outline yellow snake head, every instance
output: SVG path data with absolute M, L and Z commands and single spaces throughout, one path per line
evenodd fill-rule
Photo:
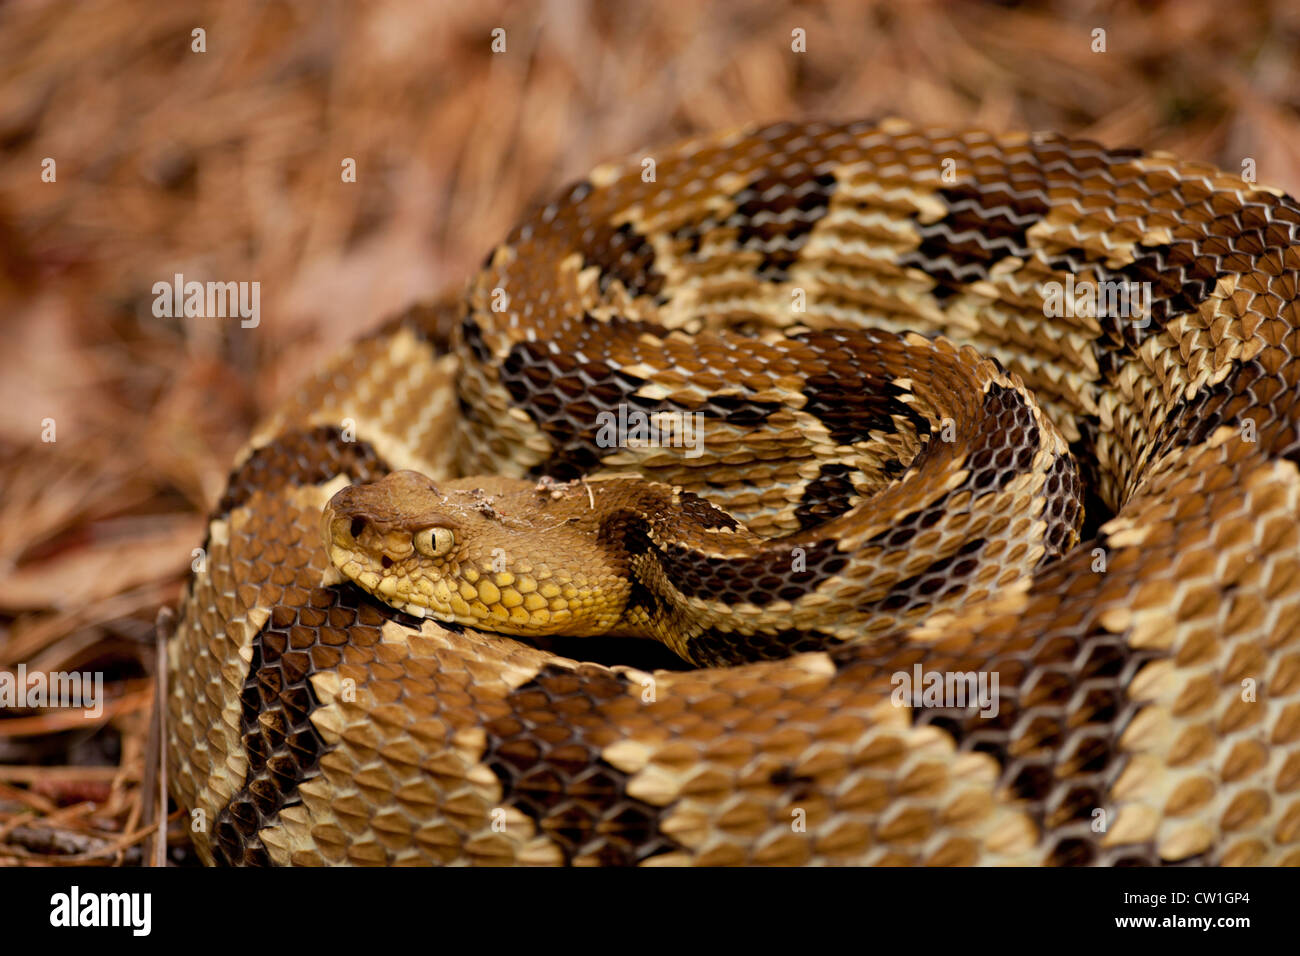
M 540 635 L 560 632 L 576 636 L 608 632 L 622 614 L 628 591 L 626 575 L 613 554 L 599 546 L 606 510 L 594 491 L 603 483 L 563 485 L 494 477 L 469 478 L 437 483 L 419 473 L 401 470 L 371 484 L 344 487 L 322 509 L 322 535 L 331 563 L 347 578 L 391 607 L 419 616 L 429 616 L 507 634 Z

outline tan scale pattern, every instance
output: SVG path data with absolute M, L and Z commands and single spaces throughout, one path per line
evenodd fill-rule
M 210 529 L 207 567 L 195 575 L 172 646 L 169 756 L 176 799 L 209 821 L 194 837 L 204 860 L 229 863 L 918 864 L 1300 864 L 1300 362 L 1300 208 L 1289 198 L 1203 166 L 1057 138 L 919 129 L 895 119 L 881 123 L 781 125 L 695 141 L 656 153 L 657 181 L 643 182 L 640 161 L 600 168 L 521 224 L 471 281 L 462 302 L 414 312 L 320 372 L 253 436 Z M 509 636 L 420 620 L 419 593 L 454 589 L 460 605 L 441 614 L 490 631 L 650 634 L 707 668 L 650 673 L 575 661 Z M 704 415 L 703 453 L 596 444 L 595 417 L 619 406 Z M 1045 312 L 1044 282 L 1149 281 L 1151 322 Z M 970 706 L 895 706 L 894 675 L 926 671 L 979 673 L 1000 683 L 995 717 Z M 1085 482 L 1115 514 L 1077 543 L 1080 509 L 1068 441 Z M 432 526 L 455 529 L 432 558 L 416 536 Z M 807 572 L 774 561 L 797 546 L 810 556 Z

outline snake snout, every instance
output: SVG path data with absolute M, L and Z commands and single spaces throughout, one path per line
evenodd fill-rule
M 352 527 L 354 523 L 351 518 L 340 517 L 331 502 L 323 507 L 320 525 L 321 537 L 327 549 L 339 544 L 352 544 L 355 540 L 356 534 L 352 533 Z
M 336 546 L 355 547 L 368 524 L 366 517 L 361 512 L 355 486 L 349 486 L 336 493 L 322 509 L 321 524 L 321 534 L 327 548 Z

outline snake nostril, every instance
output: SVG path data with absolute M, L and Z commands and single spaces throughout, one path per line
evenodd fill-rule
M 381 564 L 384 569 L 390 568 L 393 564 L 393 560 L 387 555 L 381 555 Z
M 365 521 L 361 518 L 354 518 L 351 522 L 349 531 L 351 536 L 355 539 L 361 534 L 365 527 Z

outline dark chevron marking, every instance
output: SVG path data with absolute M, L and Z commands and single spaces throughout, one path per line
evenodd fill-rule
M 558 845 L 567 864 L 580 857 L 595 857 L 602 865 L 635 865 L 651 857 L 684 849 L 659 829 L 666 810 L 627 795 L 628 775 L 600 758 L 603 747 L 588 737 L 585 728 L 602 726 L 597 715 L 603 702 L 628 696 L 628 681 L 622 675 L 589 665 L 581 665 L 576 672 L 548 664 L 529 682 L 512 691 L 503 702 L 510 712 L 485 723 L 488 739 L 482 760 L 502 783 L 502 805 L 516 808 L 537 822 L 539 831 Z M 556 729 L 555 713 L 589 714 L 588 720 L 573 720 L 565 736 L 536 734 L 534 728 L 539 722 Z
M 785 659 L 796 654 L 826 650 L 842 644 L 840 639 L 819 631 L 784 630 L 775 632 L 761 632 L 749 635 L 709 628 L 691 637 L 687 645 L 695 663 L 704 667 L 732 665 L 752 661 Z
M 837 185 L 833 175 L 814 175 L 808 168 L 793 176 L 783 177 L 769 173 L 751 183 L 733 197 L 736 211 L 725 224 L 737 228 L 737 243 L 742 248 L 760 251 L 763 257 L 755 270 L 761 279 L 773 282 L 784 281 L 799 252 L 817 223 L 825 216 Z
M 753 554 L 735 558 L 723 558 L 698 552 L 680 544 L 666 544 L 650 552 L 659 563 L 668 579 L 684 595 L 735 604 L 743 602 L 764 606 L 779 600 L 793 601 L 816 590 L 821 583 L 839 572 L 847 563 L 849 556 L 839 553 L 836 540 L 830 539 L 805 547 L 804 570 L 794 571 L 793 546 L 779 547 L 770 546 Z
M 314 673 L 336 667 L 343 659 L 345 647 L 377 644 L 383 623 L 394 621 L 417 630 L 422 621 L 387 607 L 351 584 L 315 589 L 310 598 L 298 607 L 275 604 L 268 621 L 254 638 L 249 670 L 241 692 L 241 739 L 250 762 L 243 785 L 220 812 L 213 826 L 212 850 L 216 860 L 227 865 L 270 866 L 271 860 L 257 832 L 274 823 L 281 809 L 301 803 L 297 787 L 318 773 L 321 756 L 329 749 L 309 717 L 319 705 L 309 680 Z
M 921 238 L 920 245 L 900 258 L 901 266 L 920 268 L 939 283 L 933 294 L 942 299 L 970 283 L 989 278 L 991 267 L 1007 257 L 1027 257 L 1031 251 L 1026 232 L 1048 214 L 1049 206 L 1040 192 L 1021 191 L 1006 183 L 987 184 L 954 186 L 937 191 L 949 208 L 949 215 L 929 225 L 916 220 L 914 227 Z
M 999 490 L 1030 467 L 1041 440 L 1040 430 L 1027 401 L 1016 389 L 993 383 L 988 388 L 983 400 L 983 413 L 988 439 L 984 447 L 972 453 L 967 464 L 973 473 L 966 487 L 976 492 Z
M 654 270 L 655 257 L 654 248 L 645 236 L 635 231 L 629 222 L 616 228 L 606 225 L 593 229 L 590 241 L 578 248 L 586 266 L 596 266 L 600 271 L 598 282 L 601 293 L 606 294 L 614 280 L 620 281 L 633 297 L 644 295 L 657 296 L 664 286 L 665 276 Z
M 245 504 L 255 492 L 269 493 L 289 487 L 312 485 L 327 481 L 341 474 L 347 475 L 353 483 L 373 481 L 387 474 L 390 468 L 367 442 L 344 440 L 341 429 L 331 426 L 321 426 L 313 429 L 287 432 L 256 451 L 230 475 L 226 491 L 212 514 L 211 519 L 226 517 L 235 509 Z
M 849 465 L 838 463 L 827 463 L 820 466 L 818 477 L 806 485 L 800 503 L 794 511 L 800 530 L 805 530 L 844 514 L 854 506 L 852 500 L 857 493 L 851 478 L 858 471 Z

